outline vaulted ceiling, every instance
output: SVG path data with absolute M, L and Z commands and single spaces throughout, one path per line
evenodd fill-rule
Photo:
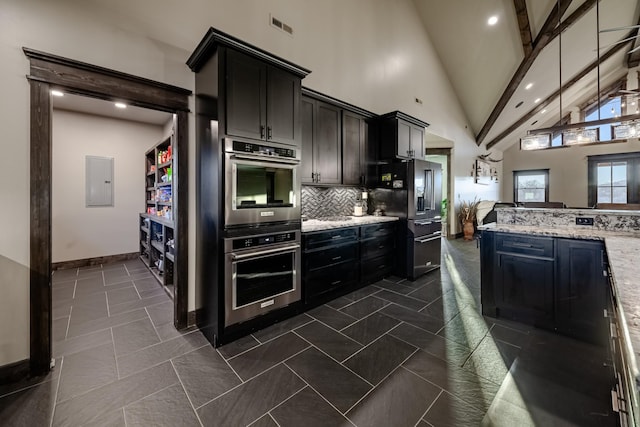
M 629 54 L 630 49 L 640 46 L 640 39 L 635 38 L 626 43 L 614 44 L 622 39 L 639 34 L 636 28 L 601 33 L 597 30 L 638 25 L 640 12 L 640 3 L 636 0 L 600 0 L 598 7 L 595 0 L 450 0 L 444 1 L 414 0 L 418 12 L 448 75 L 465 112 L 478 144 L 490 148 L 505 149 L 517 142 L 528 130 L 553 126 L 573 108 L 598 98 L 598 85 L 603 96 L 606 89 L 619 80 L 626 80 L 629 67 L 637 67 L 640 59 L 640 50 Z M 498 18 L 496 25 L 488 26 L 488 19 L 493 16 Z M 634 74 L 635 83 L 637 89 L 637 74 Z

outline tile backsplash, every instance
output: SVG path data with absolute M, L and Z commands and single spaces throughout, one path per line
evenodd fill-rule
M 309 218 L 316 218 L 329 216 L 346 215 L 353 215 L 355 202 L 361 197 L 362 188 L 356 187 L 324 187 L 302 186 L 301 195 L 301 213 Z M 366 212 L 366 200 L 364 200 L 363 210 Z

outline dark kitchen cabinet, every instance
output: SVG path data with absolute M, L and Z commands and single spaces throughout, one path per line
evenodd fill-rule
M 365 285 L 376 282 L 389 275 L 394 271 L 396 259 L 395 255 L 396 243 L 396 222 L 383 223 L 361 226 L 360 250 L 361 256 L 360 266 L 361 274 L 360 280 L 362 285 Z
M 599 344 L 605 344 L 607 340 L 607 322 L 602 313 L 607 306 L 608 278 L 603 243 L 599 241 L 593 241 L 562 239 L 557 239 L 558 265 L 558 271 L 556 291 L 556 316 L 558 330 L 571 336 Z
M 375 162 L 370 152 L 371 146 L 369 139 L 369 124 L 364 116 L 344 110 L 342 114 L 342 182 L 346 185 L 364 185 L 368 184 L 367 179 L 369 165 Z
M 230 135 L 277 142 L 294 145 L 298 143 L 299 135 L 299 111 L 301 88 L 301 79 L 297 76 L 239 52 L 232 50 L 227 50 L 226 71 L 226 132 Z
M 351 227 L 318 232 L 304 233 L 303 238 L 303 291 L 305 302 L 310 303 L 341 288 L 348 288 L 358 283 L 359 248 L 358 244 L 359 228 Z
M 341 127 L 341 108 L 311 98 L 303 97 L 301 102 L 302 142 L 302 156 L 300 168 L 301 174 L 301 180 L 303 184 L 340 184 L 342 180 L 341 156 L 342 152 Z
M 603 243 L 599 241 L 531 236 L 521 234 L 483 231 L 481 237 L 481 298 L 483 315 L 495 317 L 502 317 L 557 331 L 576 338 L 598 344 L 605 344 L 607 339 L 607 322 L 603 315 L 607 305 L 607 267 Z
M 379 117 L 380 129 L 380 159 L 389 160 L 396 158 L 403 159 L 410 159 L 415 158 L 424 159 L 425 153 L 424 139 L 425 135 L 425 129 L 430 125 L 420 120 L 397 111 Z

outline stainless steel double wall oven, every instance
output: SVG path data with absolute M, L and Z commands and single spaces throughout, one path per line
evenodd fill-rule
M 225 327 L 239 323 L 301 300 L 300 198 L 300 180 L 298 171 L 300 160 L 300 150 L 294 146 L 269 142 L 259 142 L 226 138 L 224 142 L 225 193 L 224 218 L 225 237 L 224 242 L 225 313 L 224 317 Z

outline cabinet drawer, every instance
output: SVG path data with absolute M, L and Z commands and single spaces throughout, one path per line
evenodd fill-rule
M 359 269 L 357 263 L 349 262 L 340 264 L 316 270 L 307 274 L 304 284 L 305 299 L 308 301 L 312 298 L 340 288 L 352 285 L 358 282 L 358 278 Z
M 391 234 L 395 231 L 395 223 L 391 222 L 392 223 L 383 223 L 361 226 L 361 236 L 363 239 L 375 237 L 380 237 L 385 236 Z
M 392 252 L 395 248 L 395 236 L 392 234 L 381 238 L 376 238 L 361 242 L 361 257 L 363 260 L 366 259 L 375 258 L 386 254 Z
M 355 241 L 358 239 L 359 231 L 358 227 L 351 227 L 349 228 L 342 228 L 331 230 L 318 232 L 306 233 L 303 235 L 304 249 L 312 249 L 350 241 Z
M 554 257 L 554 242 L 553 238 L 539 237 L 532 237 L 523 235 L 507 234 L 498 234 L 496 238 L 496 250 L 500 252 L 517 254 L 534 256 L 551 258 Z
M 361 269 L 361 283 L 364 285 L 375 282 L 391 274 L 395 266 L 395 258 L 394 253 L 390 253 L 383 256 L 361 262 L 360 271 Z
M 303 257 L 305 265 L 308 271 L 347 261 L 353 261 L 358 259 L 358 242 L 353 242 L 334 246 L 323 249 L 306 252 Z

